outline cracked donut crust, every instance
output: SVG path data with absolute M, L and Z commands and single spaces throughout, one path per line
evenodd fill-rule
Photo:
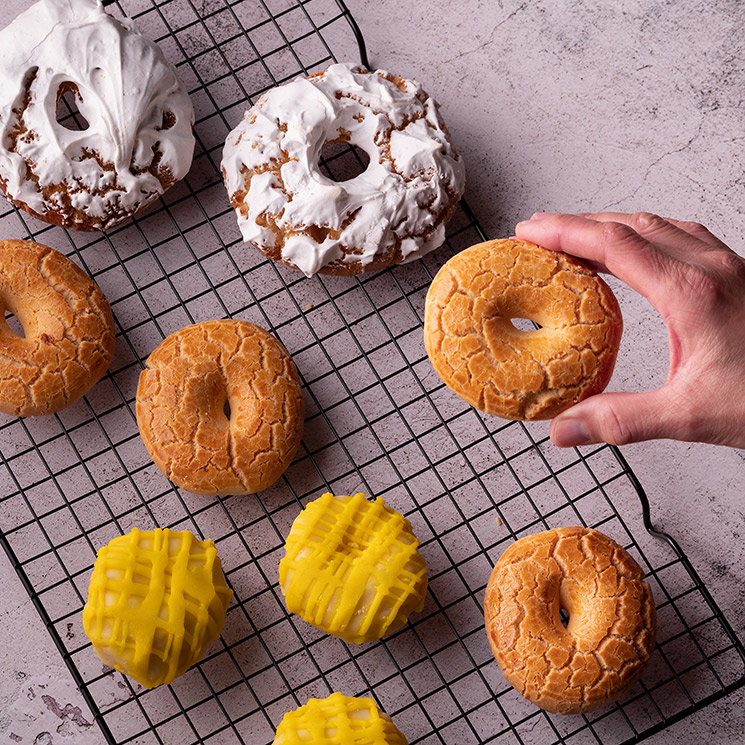
M 262 328 L 241 320 L 217 320 L 188 326 L 167 337 L 150 355 L 139 379 L 136 408 L 138 425 L 142 439 L 153 461 L 174 484 L 193 493 L 207 495 L 251 494 L 266 488 L 278 480 L 295 456 L 302 434 L 304 410 L 300 381 L 293 360 L 278 340 Z M 226 401 L 229 407 L 229 418 L 225 410 Z
M 113 357 L 115 338 L 113 317 L 107 300 L 93 280 L 64 255 L 46 246 L 23 240 L 0 241 L 0 384 L 0 411 L 13 416 L 34 416 L 55 413 L 77 401 L 103 376 Z M 24 338 L 15 334 L 5 321 L 5 311 L 13 312 L 23 328 Z
M 425 308 L 424 343 L 431 362 L 446 385 L 473 406 L 489 414 L 509 419 L 548 419 L 581 400 L 604 390 L 612 374 L 622 333 L 622 319 L 618 302 L 609 287 L 596 273 L 572 257 L 519 240 L 505 239 L 476 244 L 453 257 L 439 270 L 428 291 Z M 530 318 L 542 327 L 534 331 L 520 331 L 510 321 L 514 318 Z
M 506 679 L 528 700 L 549 712 L 571 714 L 593 711 L 619 698 L 629 690 L 639 678 L 652 653 L 656 631 L 656 610 L 650 587 L 636 561 L 612 539 L 592 528 L 566 527 L 527 536 L 512 544 L 499 559 L 490 577 L 484 601 L 486 631 L 493 653 Z M 561 608 L 569 614 L 567 627 L 560 620 Z

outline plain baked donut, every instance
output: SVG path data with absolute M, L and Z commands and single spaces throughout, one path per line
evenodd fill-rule
M 108 16 L 98 0 L 40 0 L 20 15 L 0 33 L 0 188 L 14 204 L 40 219 L 53 224 L 85 230 L 110 228 L 151 203 L 190 169 L 194 147 L 193 108 L 188 95 L 159 47 L 139 33 L 131 19 Z M 57 120 L 57 102 L 66 93 L 74 95 L 80 116 L 85 120 L 80 129 Z
M 241 320 L 217 320 L 188 326 L 167 337 L 150 355 L 140 376 L 137 392 L 137 421 L 142 439 L 153 461 L 174 484 L 193 493 L 208 495 L 250 494 L 266 488 L 276 481 L 288 467 L 300 443 L 303 425 L 303 400 L 297 371 L 290 356 L 278 340 L 262 328 Z
M 0 412 L 23 417 L 55 413 L 78 400 L 102 377 L 112 360 L 115 341 L 114 322 L 108 302 L 94 281 L 69 259 L 51 248 L 28 241 L 8 240 L 0 243 Z M 14 334 L 5 318 L 5 310 L 13 313 L 23 328 L 24 337 Z
M 228 195 L 236 213 L 243 238 L 268 257 L 297 268 L 309 276 L 318 273 L 353 275 L 413 260 L 440 246 L 445 240 L 445 224 L 453 212 L 465 186 L 464 164 L 453 147 L 435 101 L 418 84 L 380 70 L 372 72 L 351 64 L 334 64 L 324 71 L 268 90 L 227 137 L 221 164 Z M 364 172 L 352 179 L 339 182 L 329 179 L 318 167 L 323 146 L 332 142 L 348 142 L 366 152 L 370 161 Z
M 651 590 L 639 566 L 625 550 L 609 537 L 592 528 L 566 527 L 527 536 L 512 544 L 499 559 L 489 579 L 484 602 L 486 630 L 493 653 L 505 677 L 525 698 L 549 712 L 572 714 L 592 711 L 623 696 L 639 678 L 652 653 L 656 631 L 656 612 Z M 565 628 L 559 615 L 562 609 L 569 615 Z
M 602 391 L 611 379 L 622 332 L 622 319 L 618 302 L 607 284 L 592 270 L 570 256 L 522 241 L 504 239 L 480 243 L 455 255 L 440 269 L 430 286 L 425 303 L 424 344 L 434 368 L 448 386 L 471 405 L 489 414 L 509 419 L 547 419 L 583 399 Z M 519 330 L 510 319 L 527 318 L 541 325 L 539 330 Z

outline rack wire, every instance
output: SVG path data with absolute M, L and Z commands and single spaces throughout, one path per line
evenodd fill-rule
M 651 527 L 647 497 L 619 450 L 605 445 L 564 451 L 551 447 L 544 426 L 483 417 L 449 391 L 432 370 L 423 348 L 421 322 L 425 293 L 434 273 L 453 253 L 486 237 L 464 202 L 450 224 L 447 245 L 421 261 L 359 278 L 319 277 L 312 279 L 269 261 L 242 242 L 219 175 L 221 148 L 226 135 L 263 90 L 330 65 L 338 48 L 368 64 L 362 36 L 342 0 L 118 0 L 108 10 L 133 17 L 176 66 L 195 103 L 197 149 L 191 174 L 144 214 L 106 234 L 75 233 L 41 224 L 10 206 L 0 214 L 2 236 L 39 240 L 69 255 L 94 277 L 109 298 L 117 322 L 117 350 L 109 372 L 82 401 L 52 417 L 0 420 L 0 537 L 4 548 L 109 743 L 269 743 L 285 711 L 338 689 L 350 695 L 372 695 L 413 743 L 568 743 L 635 743 L 745 684 L 745 650 L 676 541 Z M 546 714 L 526 702 L 506 683 L 493 660 L 483 628 L 482 599 L 492 564 L 515 537 L 570 523 L 595 526 L 624 545 L 646 571 L 657 602 L 659 634 L 653 659 L 643 678 L 623 701 L 588 716 L 562 717 Z M 308 417 L 301 451 L 281 481 L 258 496 L 204 498 L 178 490 L 152 464 L 139 438 L 134 412 L 136 384 L 145 359 L 162 338 L 186 324 L 221 317 L 242 318 L 264 326 L 278 336 L 296 360 L 303 383 Z M 101 664 L 82 631 L 81 612 L 97 548 L 134 526 L 184 528 L 215 541 L 234 595 L 223 633 L 202 662 L 172 684 L 149 691 Z M 411 520 L 429 566 L 430 589 L 424 610 L 396 635 L 358 647 L 327 636 L 286 612 L 278 586 L 277 568 L 286 534 L 300 507 L 324 491 L 382 496 Z M 323 168 L 339 181 L 362 168 L 357 152 L 343 147 L 324 155 Z M 67 97 L 61 120 L 77 127 L 75 104 Z

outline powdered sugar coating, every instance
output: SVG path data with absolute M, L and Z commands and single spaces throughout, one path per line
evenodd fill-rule
M 236 211 L 243 238 L 272 258 L 296 267 L 309 276 L 321 271 L 340 274 L 354 274 L 388 264 L 410 261 L 441 245 L 445 236 L 445 224 L 465 188 L 464 164 L 453 147 L 434 100 L 415 81 L 407 81 L 380 70 L 372 73 L 351 64 L 335 64 L 324 72 L 280 86 L 265 93 L 228 136 L 223 155 L 222 167 L 229 196 Z M 334 182 L 319 169 L 319 156 L 325 143 L 343 140 L 362 149 L 371 157 L 367 170 L 349 181 Z
M 147 205 L 188 172 L 194 150 L 193 108 L 187 94 L 158 46 L 141 35 L 130 19 L 117 20 L 105 13 L 99 0 L 39 0 L 0 32 L 0 185 L 11 199 L 46 221 L 81 228 L 108 228 Z M 82 131 L 68 129 L 56 120 L 57 99 L 64 90 L 76 91 L 79 111 L 90 126 Z

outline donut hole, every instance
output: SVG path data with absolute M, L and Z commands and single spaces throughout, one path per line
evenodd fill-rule
M 20 321 L 12 311 L 6 309 L 4 315 L 4 320 L 8 330 L 14 335 L 22 339 L 26 338 L 25 331 Z
M 531 332 L 541 328 L 541 326 L 531 319 L 522 317 L 515 318 L 511 318 L 510 323 L 518 330 L 524 332 Z
M 160 131 L 171 129 L 176 123 L 176 117 L 174 113 L 167 110 L 163 112 L 161 124 L 157 129 Z
M 344 141 L 330 141 L 325 144 L 320 152 L 319 165 L 322 172 L 333 181 L 340 183 L 354 179 L 366 171 L 370 162 L 370 156 L 363 149 Z
M 229 400 L 226 396 L 226 398 L 223 405 L 223 412 L 227 420 L 230 421 L 231 415 L 231 409 Z
M 569 621 L 569 614 L 566 609 L 562 607 L 559 612 L 559 617 L 560 621 L 564 628 L 567 628 Z
M 82 98 L 79 92 L 78 85 L 69 81 L 67 81 L 61 84 L 57 92 L 56 117 L 57 123 L 62 127 L 71 131 L 84 131 L 88 129 L 90 125 L 83 115 L 79 112 L 78 102 L 82 103 Z

